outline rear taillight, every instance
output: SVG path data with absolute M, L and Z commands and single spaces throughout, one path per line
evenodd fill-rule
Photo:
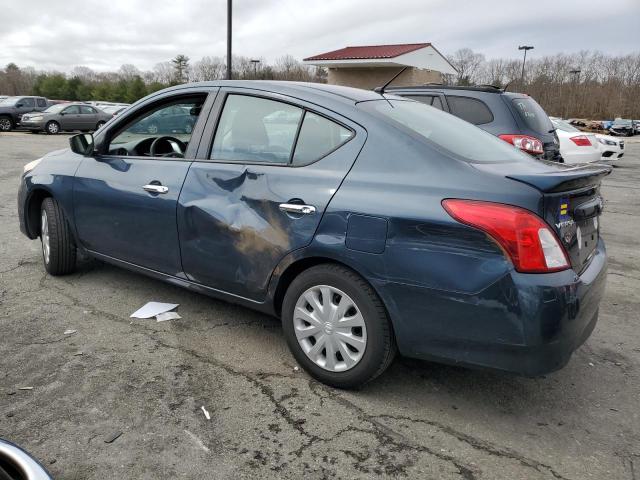
M 534 137 L 524 135 L 508 134 L 503 134 L 498 136 L 499 138 L 530 154 L 534 154 L 535 155 L 544 153 L 543 146 L 542 142 L 538 139 Z
M 576 136 L 570 137 L 570 140 L 574 142 L 577 146 L 592 146 L 592 144 L 588 137 L 584 135 L 580 135 Z
M 528 273 L 544 273 L 569 269 L 569 262 L 565 251 L 555 234 L 543 220 L 533 213 L 520 207 L 483 201 L 452 199 L 447 199 L 442 202 L 443 207 L 453 218 L 460 222 L 482 230 L 495 240 L 509 256 L 517 271 Z

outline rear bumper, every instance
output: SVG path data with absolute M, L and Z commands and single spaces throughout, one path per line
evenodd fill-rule
M 400 352 L 405 356 L 459 365 L 495 369 L 530 376 L 541 375 L 561 368 L 568 362 L 573 352 L 590 336 L 597 322 L 599 304 L 603 295 L 606 281 L 607 261 L 604 243 L 600 240 L 590 264 L 579 277 L 573 270 L 546 274 L 523 274 L 513 271 L 491 286 L 476 294 L 462 294 L 389 283 L 378 286 L 392 319 Z

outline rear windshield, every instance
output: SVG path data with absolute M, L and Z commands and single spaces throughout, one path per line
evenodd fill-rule
M 545 111 L 541 108 L 537 102 L 531 98 L 517 98 L 512 100 L 512 102 L 518 115 L 526 126 L 531 130 L 538 133 L 550 133 L 553 127 L 549 118 Z
M 386 121 L 404 130 L 418 135 L 427 140 L 429 144 L 466 161 L 487 163 L 521 161 L 533 161 L 532 157 L 522 152 L 506 142 L 463 120 L 452 115 L 418 102 L 395 100 L 376 100 L 357 103 L 360 108 L 381 117 Z

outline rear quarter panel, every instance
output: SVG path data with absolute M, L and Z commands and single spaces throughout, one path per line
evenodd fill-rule
M 443 209 L 441 201 L 446 198 L 470 198 L 518 205 L 536 212 L 541 211 L 541 195 L 534 189 L 497 175 L 487 175 L 465 162 L 452 159 L 399 131 L 388 125 L 369 127 L 369 139 L 354 166 L 329 206 L 316 237 L 316 245 L 321 242 L 326 250 L 342 251 L 347 264 L 355 265 L 374 287 L 382 298 L 392 319 L 401 351 L 411 343 L 412 332 L 416 331 L 415 322 L 429 324 L 429 330 L 436 336 L 474 339 L 489 332 L 514 343 L 521 341 L 522 331 L 514 328 L 514 323 L 495 315 L 496 308 L 508 317 L 511 293 L 509 275 L 513 268 L 498 246 L 484 234 L 454 221 Z M 359 251 L 344 245 L 350 217 L 355 214 L 366 215 L 386 220 L 387 228 L 383 252 Z M 489 312 L 482 323 L 483 311 Z M 479 303 L 485 310 L 476 308 Z

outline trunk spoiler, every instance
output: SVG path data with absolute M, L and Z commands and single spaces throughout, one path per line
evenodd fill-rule
M 599 183 L 601 179 L 610 174 L 612 170 L 610 166 L 599 164 L 591 165 L 578 166 L 559 171 L 558 170 L 538 173 L 524 173 L 507 175 L 507 178 L 527 184 L 545 193 L 549 193 L 573 190 Z

